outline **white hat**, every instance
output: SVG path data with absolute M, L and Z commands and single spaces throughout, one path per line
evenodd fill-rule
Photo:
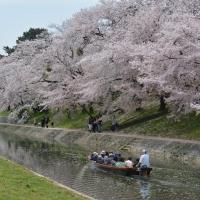
M 103 149 L 101 152 L 101 154 L 105 154 L 106 153 Z
M 143 153 L 147 153 L 147 152 L 144 148 L 142 151 Z

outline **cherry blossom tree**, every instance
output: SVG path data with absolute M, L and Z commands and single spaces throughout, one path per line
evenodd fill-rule
M 57 107 L 95 103 L 101 106 L 102 111 L 110 113 L 120 110 L 124 112 L 128 112 L 149 104 L 150 99 L 158 99 L 163 94 L 167 97 L 167 101 L 176 112 L 186 112 L 199 109 L 200 105 L 199 93 L 200 89 L 200 56 L 199 52 L 200 44 L 200 2 L 196 0 L 102 0 L 92 8 L 82 10 L 74 15 L 71 19 L 67 19 L 61 26 L 56 27 L 57 31 L 54 35 L 50 35 L 30 41 L 25 41 L 17 44 L 15 51 L 9 56 L 3 57 L 0 61 L 0 109 L 6 109 L 9 105 L 12 109 L 24 105 L 31 105 L 36 102 L 45 107 Z

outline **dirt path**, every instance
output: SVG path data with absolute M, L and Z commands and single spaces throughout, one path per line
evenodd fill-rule
M 190 140 L 174 138 L 163 137 L 155 136 L 138 135 L 134 134 L 126 134 L 121 131 L 117 132 L 112 132 L 94 133 L 90 133 L 92 134 L 99 135 L 99 134 L 103 136 L 109 135 L 112 136 L 114 135 L 120 137 L 127 137 L 141 139 L 152 140 L 163 141 L 174 142 L 178 142 L 184 144 L 199 144 L 200 146 L 200 141 L 196 140 Z M 18 127 L 34 128 L 43 129 L 47 129 L 47 128 L 35 127 L 37 126 L 29 125 L 22 125 L 12 124 L 4 123 L 0 123 L 0 125 L 6 125 Z M 81 129 L 76 129 L 58 128 L 48 128 L 50 130 L 62 130 L 67 132 L 76 131 L 76 132 L 78 131 L 86 133 L 89 133 L 85 130 Z
M 106 135 L 115 135 L 123 137 L 126 136 L 124 137 L 129 137 L 133 138 L 134 136 L 134 138 L 143 139 L 155 140 L 162 141 L 177 142 L 184 143 L 199 144 L 200 144 L 200 141 L 194 140 L 179 139 L 177 138 L 169 138 L 165 137 L 153 136 L 140 135 L 132 134 L 126 134 L 122 132 L 116 133 L 118 134 L 112 133 L 108 133 L 110 132 L 106 133 Z

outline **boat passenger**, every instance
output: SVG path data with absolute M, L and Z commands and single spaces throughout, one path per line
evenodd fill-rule
M 100 155 L 98 155 L 96 162 L 100 164 L 103 164 L 104 162 L 104 160 L 102 156 Z
M 128 160 L 125 161 L 125 166 L 129 168 L 133 168 L 133 164 L 131 156 L 130 158 L 129 156 Z
M 140 156 L 140 159 L 138 165 L 141 171 L 146 169 L 150 167 L 150 160 L 149 155 L 148 155 L 146 150 L 144 148 L 142 152 L 144 153 Z
M 104 159 L 105 154 L 106 156 L 106 151 L 102 150 L 100 154 Z
M 104 159 L 104 164 L 108 164 L 108 156 L 105 155 L 103 159 Z
M 116 162 L 115 165 L 117 167 L 125 167 L 125 165 L 124 158 L 120 157 L 119 159 L 120 160 Z
M 134 165 L 137 166 L 139 162 L 140 158 L 136 158 L 134 162 Z
M 112 159 L 108 156 L 106 156 L 108 155 L 104 156 L 104 164 L 108 164 L 107 165 L 112 163 Z
M 91 155 L 90 160 L 97 161 L 98 155 L 98 153 L 97 152 L 93 152 Z
M 120 157 L 121 159 L 121 154 L 119 153 L 114 153 L 113 156 L 113 161 L 114 159 L 117 163 L 119 160 Z
M 111 161 L 111 165 L 115 166 L 116 162 L 116 161 L 112 159 Z
M 112 161 L 114 157 L 114 156 L 113 152 L 110 152 L 108 156 Z

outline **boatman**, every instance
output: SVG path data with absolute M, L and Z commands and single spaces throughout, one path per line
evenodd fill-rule
M 146 150 L 144 148 L 142 152 L 144 153 L 140 156 L 139 164 L 138 162 L 138 167 L 140 168 L 140 172 L 141 171 L 145 170 L 150 167 L 150 160 L 149 155 L 148 155 Z

